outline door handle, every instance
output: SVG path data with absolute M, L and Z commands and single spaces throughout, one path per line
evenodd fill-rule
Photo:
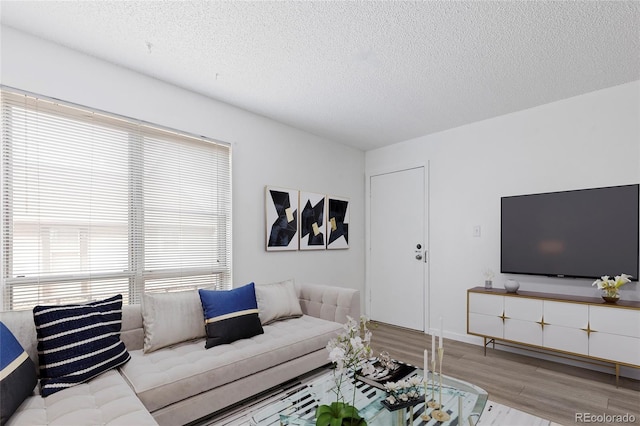
M 417 260 L 422 260 L 422 256 L 421 254 L 417 254 L 416 257 Z

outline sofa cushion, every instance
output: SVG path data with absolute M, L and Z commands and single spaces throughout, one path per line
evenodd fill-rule
M 164 293 L 145 293 L 142 298 L 142 312 L 144 332 L 144 351 L 149 352 L 184 341 L 206 337 L 202 304 L 198 292 L 194 290 Z
M 303 314 L 294 284 L 293 279 L 280 282 L 261 285 L 256 285 L 255 290 L 260 320 L 263 325 L 282 319 L 293 318 L 302 316 Z
M 18 409 L 6 426 L 31 425 L 106 425 L 110 426 L 123 425 L 157 425 L 157 423 L 144 406 L 117 370 L 111 370 L 85 383 L 63 390 L 45 398 L 38 394 L 29 397 Z
M 33 311 L 37 334 L 41 381 L 41 393 L 45 397 L 61 390 L 84 382 L 128 361 L 130 357 L 119 337 L 121 327 L 122 309 L 122 296 L 118 295 L 107 299 L 80 305 L 36 306 Z
M 209 348 L 219 345 L 233 342 L 240 339 L 247 338 L 264 333 L 259 319 L 254 282 L 231 290 L 210 290 L 200 289 L 199 292 L 203 307 L 205 324 L 207 338 L 205 347 Z
M 342 328 L 341 324 L 304 315 L 302 317 L 278 321 L 264 327 L 264 334 L 217 346 L 207 350 L 203 347 L 202 342 L 188 342 L 146 354 L 139 350 L 131 352 L 131 360 L 120 369 L 146 407 L 152 412 L 177 402 L 305 355 L 318 351 L 324 351 L 328 342 Z
M 0 424 L 4 425 L 24 400 L 31 394 L 37 383 L 36 370 L 34 363 L 12 333 L 5 325 L 0 321 Z

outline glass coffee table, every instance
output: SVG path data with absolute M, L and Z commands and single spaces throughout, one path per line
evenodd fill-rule
M 441 400 L 439 393 L 439 378 L 436 374 L 436 388 L 432 390 L 431 374 L 429 374 L 429 383 L 427 387 L 427 401 L 431 400 L 433 393 L 435 401 L 441 401 L 442 409 L 450 419 L 441 422 L 436 419 L 424 420 L 423 414 L 431 416 L 433 409 L 421 401 L 410 407 L 393 410 L 385 408 L 382 403 L 388 395 L 384 390 L 360 380 L 351 378 L 343 382 L 342 391 L 347 403 L 351 403 L 355 391 L 355 405 L 361 415 L 367 422 L 369 426 L 390 426 L 395 425 L 436 426 L 476 425 L 487 401 L 488 395 L 486 391 L 472 384 L 443 375 Z M 315 410 L 320 405 L 335 402 L 333 369 L 321 369 L 301 379 L 299 383 L 285 391 L 267 405 L 254 412 L 251 417 L 250 425 L 286 425 L 309 426 L 315 425 Z M 412 366 L 405 379 L 415 375 L 424 376 L 424 371 Z

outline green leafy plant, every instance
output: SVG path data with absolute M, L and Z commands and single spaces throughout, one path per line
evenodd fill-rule
M 359 415 L 358 410 L 353 406 L 340 401 L 334 402 L 329 405 L 320 405 L 316 411 L 316 426 L 366 426 L 367 424 L 365 420 Z

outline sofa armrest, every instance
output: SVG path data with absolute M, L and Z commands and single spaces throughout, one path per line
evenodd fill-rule
M 313 284 L 296 284 L 296 289 L 303 313 L 307 315 L 340 323 L 345 323 L 347 320 L 347 315 L 358 320 L 360 316 L 360 295 L 359 291 L 354 289 L 323 285 Z

